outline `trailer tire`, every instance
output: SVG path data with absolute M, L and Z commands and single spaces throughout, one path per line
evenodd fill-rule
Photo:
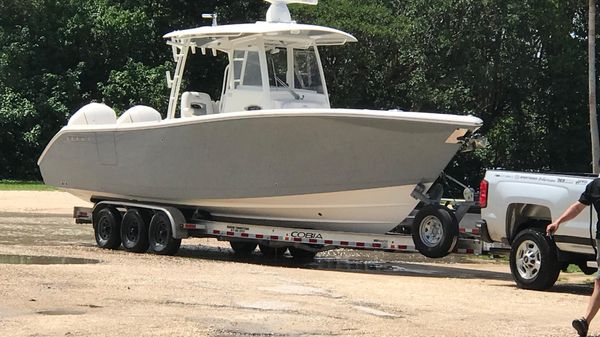
M 285 253 L 287 249 L 287 247 L 272 247 L 267 245 L 259 244 L 259 249 L 264 256 L 272 258 L 277 258 L 282 257 Z
M 143 211 L 136 209 L 129 209 L 123 217 L 121 225 L 121 240 L 123 247 L 126 251 L 138 253 L 147 252 L 149 245 L 148 234 L 149 216 L 143 213 Z
M 458 224 L 452 212 L 445 207 L 438 205 L 429 205 L 419 210 L 414 219 L 411 232 L 416 249 L 423 255 L 432 258 L 440 258 L 445 256 L 454 250 L 458 239 Z
M 93 222 L 94 234 L 98 247 L 106 249 L 118 249 L 121 243 L 120 231 L 121 217 L 121 213 L 112 206 L 105 206 L 95 212 L 94 211 Z
M 244 256 L 251 255 L 255 250 L 257 246 L 257 242 L 243 241 L 230 241 L 230 245 L 235 254 L 238 255 Z
M 311 260 L 315 258 L 316 252 L 309 251 L 307 250 L 294 247 L 289 247 L 289 252 L 294 259 L 297 260 Z
M 528 228 L 518 233 L 511 245 L 510 258 L 510 265 L 511 273 L 516 283 L 519 288 L 537 290 L 545 290 L 553 286 L 557 279 L 561 270 L 557 255 L 557 250 L 554 242 L 549 239 L 541 229 Z
M 148 233 L 149 245 L 152 252 L 159 255 L 173 255 L 177 253 L 181 243 L 181 239 L 177 239 L 173 237 L 172 223 L 166 213 L 158 210 L 151 219 Z

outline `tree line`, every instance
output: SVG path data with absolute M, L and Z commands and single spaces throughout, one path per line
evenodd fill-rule
M 580 0 L 370 0 L 321 0 L 318 6 L 289 5 L 293 18 L 299 22 L 329 26 L 351 33 L 360 42 L 340 47 L 322 48 L 321 55 L 333 107 L 389 109 L 478 115 L 485 122 L 481 132 L 490 139 L 488 148 L 456 156 L 446 171 L 475 185 L 487 167 L 538 171 L 589 172 L 591 159 L 587 99 L 587 2 Z M 169 103 L 164 72 L 174 69 L 171 53 L 162 36 L 170 31 L 211 24 L 201 19 L 201 13 L 218 13 L 219 24 L 263 21 L 269 4 L 259 0 L 52 0 L 0 0 L 0 169 L 0 179 L 40 179 L 36 161 L 46 145 L 77 109 L 91 101 L 103 102 L 120 112 L 136 104 L 149 105 L 164 113 Z M 202 90 L 218 98 L 222 81 L 223 59 L 208 58 L 195 76 L 208 86 Z

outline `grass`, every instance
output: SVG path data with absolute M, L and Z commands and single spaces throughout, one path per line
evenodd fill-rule
M 571 264 L 567 267 L 566 273 L 580 273 L 582 272 L 580 268 L 577 265 Z
M 51 186 L 46 185 L 42 182 L 36 181 L 28 181 L 6 180 L 0 180 L 0 191 L 52 191 L 56 189 Z

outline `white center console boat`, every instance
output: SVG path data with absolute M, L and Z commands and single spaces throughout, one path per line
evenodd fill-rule
M 172 49 L 177 68 L 167 81 L 171 91 L 166 119 L 152 107 L 135 106 L 118 116 L 105 104 L 91 103 L 78 110 L 48 145 L 38 162 L 45 183 L 96 203 L 104 201 L 142 202 L 146 204 L 172 206 L 209 217 L 242 223 L 267 223 L 279 226 L 381 234 L 397 226 L 413 209 L 418 201 L 410 195 L 417 185 L 428 189 L 470 134 L 481 126 L 482 120 L 473 116 L 412 112 L 331 108 L 319 48 L 327 46 L 338 46 L 357 41 L 352 35 L 332 28 L 295 23 L 291 18 L 286 3 L 316 4 L 318 0 L 267 0 L 272 3 L 265 22 L 229 25 L 213 25 L 172 32 L 164 36 Z M 225 57 L 229 63 L 224 70 L 221 97 L 211 97 L 198 86 L 196 90 L 181 92 L 185 66 L 190 57 Z

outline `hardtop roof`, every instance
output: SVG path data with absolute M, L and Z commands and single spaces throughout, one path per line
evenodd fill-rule
M 255 35 L 261 35 L 265 38 L 274 40 L 283 39 L 304 40 L 318 46 L 325 45 L 342 45 L 348 42 L 356 42 L 357 40 L 354 36 L 339 30 L 327 27 L 312 25 L 292 23 L 276 23 L 259 22 L 252 24 L 238 24 L 214 26 L 204 26 L 190 29 L 174 31 L 165 35 L 164 38 L 174 40 L 188 39 L 194 42 L 197 47 L 202 47 L 210 43 L 214 44 L 215 40 L 233 40 L 248 37 Z

